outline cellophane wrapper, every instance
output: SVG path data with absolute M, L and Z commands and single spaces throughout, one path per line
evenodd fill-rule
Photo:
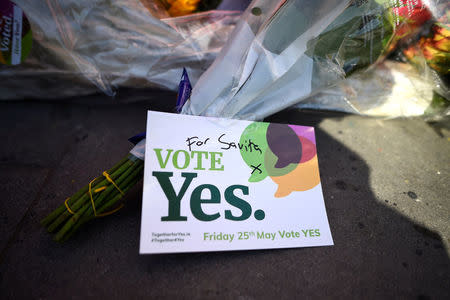
M 79 96 L 95 93 L 100 91 L 113 97 L 122 88 L 156 88 L 176 91 L 182 68 L 186 68 L 194 81 L 208 68 L 227 40 L 242 12 L 236 11 L 215 10 L 173 18 L 149 0 L 44 0 L 40 1 L 14 0 L 22 9 L 29 20 L 33 35 L 33 45 L 29 57 L 21 64 L 17 66 L 0 65 L 0 100 L 33 99 L 62 99 L 66 97 Z
M 448 11 L 445 4 L 438 1 L 402 0 L 363 0 L 359 1 L 325 0 L 312 1 L 304 0 L 255 0 L 250 4 L 229 40 L 213 64 L 200 78 L 193 88 L 191 99 L 182 110 L 187 114 L 258 120 L 294 105 L 303 108 L 335 110 L 379 116 L 409 116 L 422 114 L 430 104 L 435 91 L 448 98 L 448 90 L 442 76 L 429 68 L 420 69 L 394 62 L 385 62 L 386 57 L 391 57 L 406 41 L 410 42 L 422 35 Z

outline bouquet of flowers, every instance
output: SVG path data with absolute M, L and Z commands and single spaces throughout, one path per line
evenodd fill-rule
M 193 90 L 190 102 L 184 107 L 183 112 L 189 114 L 250 119 L 260 119 L 305 100 L 333 86 L 356 73 L 361 73 L 383 59 L 403 40 L 407 39 L 423 27 L 435 21 L 433 12 L 439 10 L 433 1 L 427 1 L 427 6 L 423 1 L 393 0 L 342 1 L 338 0 L 318 1 L 295 0 L 287 1 L 275 1 L 255 0 L 244 15 L 244 20 L 238 24 L 228 43 L 213 64 L 199 79 Z M 233 74 L 226 77 L 222 74 Z
M 431 13 L 428 14 L 429 18 L 425 20 L 422 15 L 419 23 L 427 25 L 419 28 L 414 36 L 408 39 L 404 39 L 398 48 L 399 56 L 404 58 L 421 73 L 423 78 L 429 78 L 434 83 L 432 100 L 425 113 L 429 121 L 433 121 L 450 115 L 450 3 L 445 3 L 437 6 L 439 14 L 431 18 Z
M 446 3 L 426 6 L 420 1 L 402 1 L 403 6 L 389 8 L 390 13 L 399 24 L 394 23 L 394 33 L 391 41 L 388 46 L 389 55 L 387 59 L 374 65 L 365 72 L 357 72 L 328 88 L 312 95 L 298 103 L 295 107 L 305 109 L 330 109 L 366 115 L 387 117 L 410 116 L 424 115 L 426 120 L 431 121 L 438 120 L 450 114 L 449 70 L 450 64 L 450 4 Z

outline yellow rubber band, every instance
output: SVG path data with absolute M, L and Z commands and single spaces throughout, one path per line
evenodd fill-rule
M 121 194 L 124 195 L 124 194 L 121 190 L 111 178 L 107 172 L 105 171 L 104 170 L 103 175 L 110 183 L 112 183 Z
M 92 186 L 91 188 L 92 182 L 94 182 L 97 178 L 93 179 L 89 184 L 89 190 L 88 190 L 92 206 L 95 218 L 96 216 L 97 218 L 97 215 L 94 201 L 92 195 Z
M 76 213 L 72 211 L 68 204 L 68 201 L 70 198 L 71 197 L 67 198 L 64 202 L 65 205 L 67 209 L 67 211 L 73 215 Z
M 121 204 L 116 208 L 110 211 L 104 213 L 98 214 L 97 213 L 94 200 L 93 201 L 92 190 L 92 183 L 98 178 L 94 178 L 89 184 L 89 188 L 88 191 L 90 198 L 91 203 L 95 217 L 101 217 L 113 214 L 114 213 L 121 209 L 121 208 L 125 205 Z M 117 184 L 113 181 L 109 174 L 105 171 L 104 170 L 103 175 L 122 195 L 124 195 L 123 191 L 119 188 Z M 68 200 L 71 198 L 67 198 L 64 203 L 67 209 L 67 211 L 73 215 L 75 215 L 75 212 L 71 210 L 71 209 L 68 204 Z M 94 190 L 94 193 L 98 193 L 106 189 L 106 186 L 103 186 Z
M 98 193 L 106 189 L 106 186 L 104 186 L 99 188 L 98 188 L 94 190 L 94 193 Z

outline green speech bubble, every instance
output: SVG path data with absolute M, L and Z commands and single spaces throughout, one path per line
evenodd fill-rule
M 241 136 L 239 143 L 240 153 L 244 161 L 250 168 L 251 175 L 248 182 L 258 182 L 263 180 L 268 176 L 267 171 L 265 165 L 265 154 L 268 148 L 266 136 L 267 130 L 269 123 L 259 122 L 255 122 L 246 127 Z

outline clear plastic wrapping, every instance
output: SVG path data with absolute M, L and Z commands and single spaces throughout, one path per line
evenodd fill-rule
M 382 0 L 347 1 L 335 0 L 288 0 L 282 1 L 254 0 L 248 8 L 229 41 L 213 64 L 202 76 L 193 89 L 191 99 L 182 111 L 188 114 L 249 119 L 260 119 L 296 104 L 308 108 L 339 110 L 368 114 L 394 116 L 422 114 L 433 97 L 433 92 L 438 88 L 445 91 L 439 76 L 405 67 L 395 63 L 382 63 L 385 57 L 407 40 L 414 39 L 419 32 L 438 19 L 437 11 L 441 13 L 443 4 L 438 1 Z M 403 104 L 399 106 L 385 104 L 398 97 Z M 411 108 L 405 108 L 411 99 Z M 409 88 L 408 92 L 400 91 Z
M 298 103 L 296 107 L 304 109 L 310 109 L 333 110 L 351 113 L 382 117 L 394 117 L 403 116 L 407 117 L 423 115 L 432 101 L 433 95 L 434 82 L 431 78 L 427 78 L 411 65 L 401 62 L 386 60 L 367 71 L 356 74 L 340 82 L 335 86 L 331 87 L 320 92 L 314 96 L 307 98 Z
M 58 98 L 88 94 L 100 90 L 110 96 L 114 95 L 119 87 L 145 88 L 154 87 L 176 90 L 182 68 L 186 67 L 192 79 L 198 78 L 210 65 L 226 41 L 241 14 L 241 11 L 211 11 L 174 18 L 159 19 L 140 0 L 50 0 L 40 1 L 14 0 L 23 10 L 30 21 L 33 33 L 33 47 L 27 60 L 19 66 L 0 66 L 0 100 L 8 100 L 30 98 Z

